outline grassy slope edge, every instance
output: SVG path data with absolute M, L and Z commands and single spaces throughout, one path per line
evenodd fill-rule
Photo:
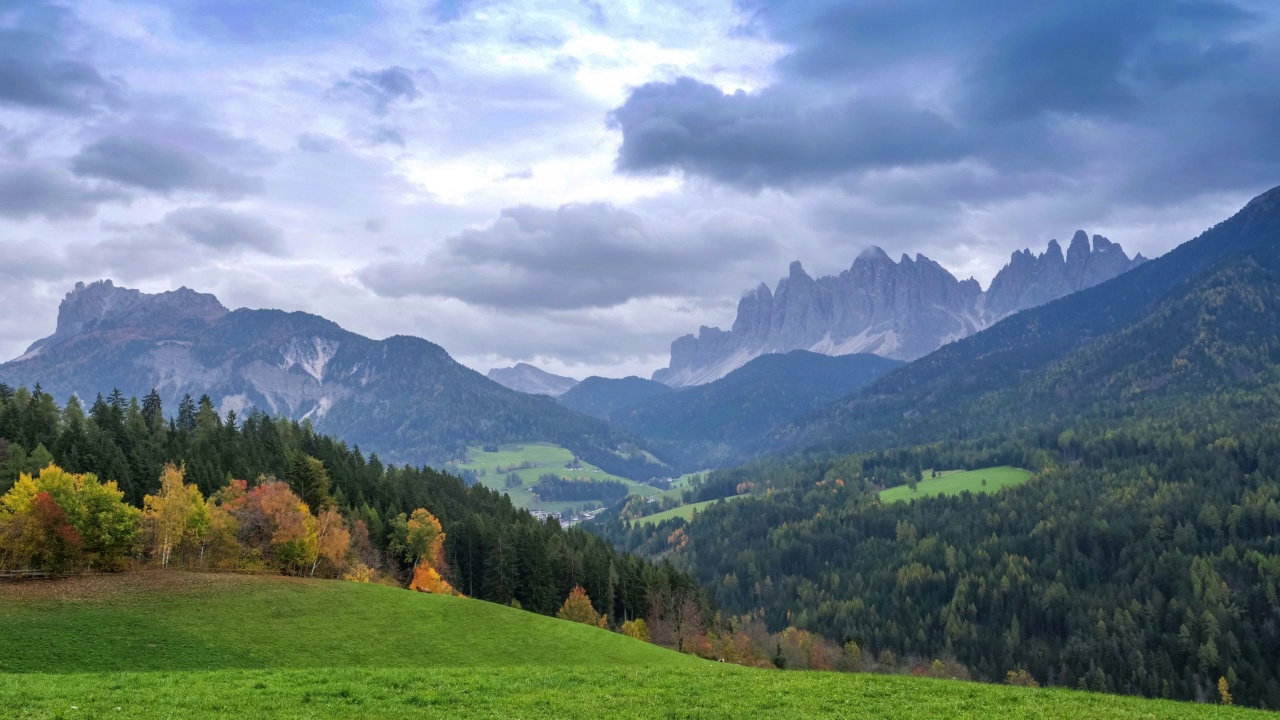
M 604 631 L 477 601 L 416 594 L 390 588 L 325 581 L 165 572 L 92 577 L 35 585 L 0 585 L 0 704 L 7 717 L 145 718 L 162 717 L 707 717 L 745 716 L 1006 717 L 1135 718 L 1264 717 L 1261 712 L 1054 690 L 1039 690 L 900 677 L 755 670 L 701 661 Z

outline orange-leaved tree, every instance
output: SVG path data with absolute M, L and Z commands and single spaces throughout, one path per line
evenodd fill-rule
M 407 522 L 404 549 L 405 555 L 415 562 L 413 577 L 410 584 L 410 589 L 421 592 L 454 595 L 459 593 L 442 577 L 442 570 L 445 570 L 443 547 L 446 536 L 439 521 L 428 511 L 422 508 L 414 510 Z
M 241 522 L 240 533 L 248 547 L 260 549 L 264 555 L 273 557 L 283 571 L 298 574 L 314 562 L 318 551 L 318 539 L 315 520 L 309 509 L 285 483 L 271 479 L 247 492 L 244 505 L 237 513 Z
M 345 559 L 350 543 L 350 534 L 345 525 L 342 517 L 334 505 L 330 505 L 316 517 L 317 546 L 318 552 L 310 570 L 313 577 L 316 569 L 322 559 L 328 562 L 334 570 L 340 573 L 345 566 Z
M 604 627 L 607 622 L 607 616 L 601 616 L 596 613 L 589 597 L 581 586 L 575 586 L 556 615 L 561 619 L 600 627 Z

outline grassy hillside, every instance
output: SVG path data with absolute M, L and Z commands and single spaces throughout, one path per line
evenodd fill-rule
M 533 510 L 558 511 L 571 507 L 581 507 L 585 502 L 538 502 L 530 490 L 541 475 L 549 473 L 575 478 L 616 481 L 627 485 L 630 493 L 653 497 L 661 493 L 658 489 L 602 470 L 594 465 L 583 461 L 580 469 L 568 470 L 565 465 L 574 459 L 573 452 L 561 446 L 548 443 L 520 443 L 500 446 L 497 452 L 486 452 L 478 446 L 468 448 L 468 462 L 448 464 L 446 471 L 470 470 L 477 473 L 480 482 L 491 489 L 508 492 L 516 507 Z M 515 472 L 523 482 L 522 486 L 506 490 L 505 481 L 510 472 Z M 498 470 L 527 463 L 532 463 L 534 467 L 505 471 Z
M 887 503 L 896 502 L 940 495 L 957 495 L 963 492 L 980 493 L 992 493 L 1004 488 L 1019 485 L 1029 480 L 1033 473 L 1023 469 L 1007 466 L 1002 466 L 971 471 L 946 471 L 936 478 L 929 478 L 926 470 L 926 479 L 919 483 L 916 490 L 912 491 L 909 486 L 903 485 L 884 490 L 879 493 L 880 501 Z
M 0 585 L 0 704 L 7 718 L 309 717 L 689 717 L 884 717 L 1245 718 L 1266 716 L 1259 712 L 1060 691 L 1033 690 L 911 678 L 754 670 L 697 660 L 604 631 L 471 600 L 422 595 L 385 587 L 281 578 L 150 573 L 74 579 L 55 583 Z
M 699 512 L 710 506 L 722 501 L 729 501 L 751 496 L 747 495 L 738 495 L 725 498 L 700 502 L 684 505 L 640 518 L 636 522 L 651 524 L 656 524 L 672 518 L 679 517 L 687 521 L 692 519 L 695 512 Z

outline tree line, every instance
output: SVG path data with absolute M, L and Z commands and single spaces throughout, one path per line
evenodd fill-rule
M 62 408 L 43 390 L 0 386 L 0 493 L 9 493 L 19 486 L 30 499 L 45 491 L 65 517 L 47 519 L 47 527 L 65 527 L 84 503 L 109 504 L 135 531 L 114 537 L 109 552 L 92 543 L 92 530 L 78 529 L 83 541 L 81 555 L 11 557 L 7 562 L 41 567 L 115 569 L 157 561 L 148 507 L 163 516 L 154 498 L 177 497 L 171 478 L 177 473 L 194 509 L 196 529 L 172 535 L 162 558 L 195 566 L 337 575 L 364 566 L 373 576 L 408 584 L 417 573 L 419 554 L 406 550 L 405 539 L 418 509 L 439 520 L 442 535 L 438 572 L 458 593 L 552 615 L 575 586 L 584 587 L 599 611 L 621 622 L 650 615 L 654 606 L 675 605 L 692 596 L 701 609 L 709 607 L 692 577 L 667 563 L 652 563 L 614 550 L 608 543 L 585 531 L 538 520 L 513 506 L 505 495 L 426 467 L 394 466 L 314 431 L 309 423 L 272 417 L 259 411 L 219 414 L 208 397 L 184 398 L 171 418 L 154 391 L 140 401 L 117 392 L 97 397 L 87 410 L 74 395 Z M 331 509 L 331 520 L 348 534 L 345 570 L 321 555 L 323 517 Z M 239 526 L 218 536 L 229 543 L 233 534 L 241 548 L 228 550 L 197 529 L 214 521 L 223 508 Z M 50 489 L 79 483 L 89 494 L 78 500 Z

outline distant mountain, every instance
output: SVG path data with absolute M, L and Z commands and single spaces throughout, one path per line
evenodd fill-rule
M 804 448 L 822 455 L 1009 430 L 1079 413 L 1125 414 L 1144 399 L 1176 392 L 1197 393 L 1262 372 L 1275 358 L 1270 326 L 1235 318 L 1220 309 L 1225 303 L 1245 303 L 1263 308 L 1269 301 L 1269 272 L 1280 270 L 1280 187 L 1258 196 L 1232 217 L 1162 256 L 1100 285 L 1013 315 L 984 331 L 939 349 L 802 421 L 780 427 L 760 447 L 761 451 Z M 1250 360 L 1238 348 L 1253 348 L 1258 356 Z M 1212 346 L 1217 337 L 1231 337 L 1230 341 Z M 1251 291 L 1250 282 L 1265 284 Z
M 871 353 L 894 359 L 915 360 L 946 344 L 968 336 L 1017 311 L 1043 304 L 1110 279 L 1146 262 L 1140 254 L 1131 260 L 1118 245 L 1096 235 L 1091 248 L 1087 234 L 1077 231 L 1065 256 L 1056 240 L 1039 257 L 1026 250 L 1016 252 L 985 293 L 974 279 L 959 281 L 939 264 L 919 254 L 914 260 L 905 255 L 896 263 L 877 246 L 862 253 L 847 272 L 815 279 L 806 274 L 798 261 L 791 264 L 788 277 L 780 281 L 772 293 L 764 283 L 741 299 L 734 324 L 729 331 L 705 327 L 672 343 L 670 367 L 656 371 L 652 379 L 677 388 L 714 381 L 760 355 L 803 349 L 829 355 Z
M 55 334 L 34 343 L 22 357 L 0 365 L 0 383 L 33 386 L 38 383 L 59 400 L 76 393 L 87 402 L 118 387 L 125 394 L 141 397 L 154 388 L 159 392 L 167 413 L 174 413 L 183 395 L 209 395 L 219 412 L 243 414 L 255 408 L 273 415 L 310 419 L 318 429 L 375 452 L 388 461 L 438 464 L 454 457 L 470 444 L 544 440 L 567 446 L 585 460 L 608 471 L 641 480 L 670 472 L 668 468 L 645 461 L 643 452 L 621 454 L 614 449 L 629 442 L 601 421 L 570 411 L 551 399 L 512 391 L 455 362 L 440 346 L 415 337 L 396 336 L 379 342 L 347 331 L 330 321 L 307 313 L 272 310 L 227 310 L 214 296 L 184 289 L 153 295 L 116 286 L 110 280 L 78 285 L 61 303 Z
M 631 407 L 613 410 L 608 417 L 616 426 L 657 443 L 683 467 L 717 467 L 753 455 L 756 442 L 780 425 L 809 414 L 898 368 L 904 363 L 870 354 L 831 356 L 800 350 L 782 354 L 769 354 L 757 358 L 719 380 L 704 385 L 659 394 Z
M 530 394 L 558 397 L 577 385 L 579 381 L 573 378 L 555 375 L 527 363 L 520 363 L 508 368 L 493 368 L 487 374 L 487 378 L 514 391 Z
M 614 413 L 632 407 L 652 398 L 674 392 L 671 388 L 658 382 L 633 376 L 624 378 L 607 378 L 595 376 L 586 379 L 559 397 L 559 403 L 577 412 L 602 419 L 609 420 Z

